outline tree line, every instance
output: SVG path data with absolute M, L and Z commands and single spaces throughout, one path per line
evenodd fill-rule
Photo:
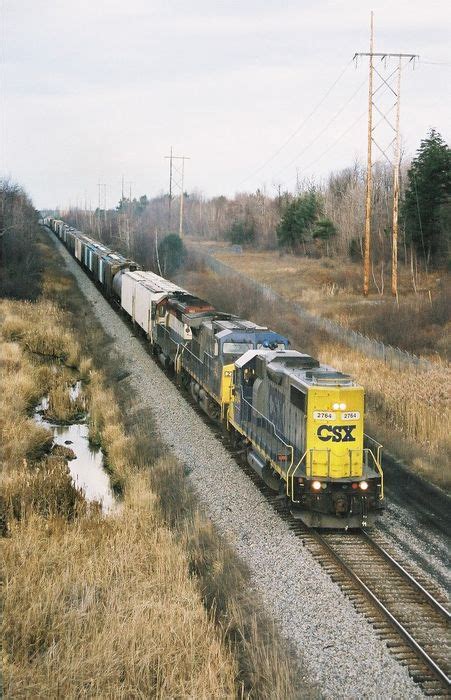
M 40 291 L 40 283 L 42 268 L 41 250 L 37 244 L 38 222 L 38 214 L 24 189 L 17 184 L 9 180 L 0 180 L 0 297 L 9 297 L 19 299 L 35 299 Z
M 295 193 L 278 190 L 273 196 L 260 189 L 253 193 L 238 193 L 232 198 L 221 196 L 206 199 L 200 192 L 185 193 L 183 229 L 188 236 L 208 240 L 226 240 L 232 244 L 274 249 L 278 248 L 295 253 L 319 257 L 325 255 L 341 256 L 359 260 L 363 254 L 364 209 L 366 180 L 366 170 L 356 162 L 352 167 L 333 173 L 324 183 L 302 182 Z M 449 234 L 451 226 L 451 186 L 450 149 L 438 132 L 432 128 L 423 141 L 410 165 L 401 168 L 401 196 L 399 250 L 400 260 L 406 262 L 414 255 L 427 266 L 447 264 L 449 249 Z M 178 198 L 170 200 L 166 193 L 151 199 L 144 196 L 130 200 L 124 197 L 115 210 L 90 212 L 73 210 L 65 214 L 71 223 L 107 243 L 117 247 L 146 265 L 157 269 L 160 243 L 170 232 L 172 244 L 182 250 L 175 231 L 178 226 Z M 392 200 L 393 174 L 389 166 L 377 162 L 373 174 L 372 230 L 372 258 L 374 264 L 383 264 L 391 259 Z M 162 262 L 164 268 L 168 258 L 169 242 Z

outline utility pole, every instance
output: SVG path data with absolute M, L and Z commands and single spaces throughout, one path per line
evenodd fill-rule
M 107 217 L 107 185 L 105 184 L 103 184 L 103 191 L 104 219 L 106 223 Z
M 183 215 L 184 193 L 184 162 L 186 158 L 182 157 L 181 176 L 181 183 L 180 202 L 179 225 L 179 237 L 182 238 L 183 236 Z
M 170 151 L 170 156 L 166 156 L 165 159 L 169 158 L 169 190 L 168 213 L 168 231 L 171 232 L 171 219 L 172 197 L 172 182 L 173 160 L 173 150 L 172 145 Z
M 354 53 L 354 59 L 361 57 L 369 57 L 368 123 L 367 170 L 365 220 L 363 276 L 363 292 L 365 296 L 369 293 L 371 249 L 372 178 L 372 147 L 373 143 L 383 156 L 393 168 L 393 206 L 392 229 L 392 279 L 391 288 L 393 296 L 397 296 L 397 275 L 398 259 L 397 255 L 398 235 L 399 191 L 400 147 L 400 96 L 402 63 L 403 59 L 413 62 L 420 56 L 414 54 L 374 52 L 374 35 L 373 12 L 371 12 L 370 29 L 370 53 Z M 394 135 L 388 146 L 384 148 L 376 141 L 375 134 L 376 129 L 381 123 L 385 123 Z M 397 59 L 397 65 L 387 78 L 374 66 L 374 57 L 379 57 L 385 66 L 390 59 Z M 384 109 L 381 103 L 376 104 L 376 99 L 380 97 L 382 93 L 381 88 L 387 88 L 396 101 Z M 379 122 L 373 126 L 373 107 L 380 116 Z M 379 80 L 379 84 L 374 89 L 375 75 Z M 393 124 L 391 114 L 395 109 L 395 123 Z M 393 157 L 388 155 L 393 146 Z
M 399 206 L 399 191 L 400 169 L 400 99 L 401 77 L 402 60 L 399 56 L 397 83 L 397 92 L 395 140 L 393 171 L 393 201 L 392 224 L 392 270 L 391 291 L 393 296 L 397 297 L 398 293 L 398 228 Z
M 170 163 L 169 178 L 169 198 L 168 221 L 168 230 L 171 231 L 171 212 L 173 184 L 177 186 L 180 191 L 179 232 L 180 238 L 183 238 L 183 222 L 184 190 L 184 161 L 191 158 L 184 156 L 174 156 L 172 147 L 171 146 L 170 155 L 165 157 L 165 159 L 169 159 Z M 182 160 L 180 170 L 174 162 L 174 161 Z M 174 169 L 181 181 L 177 181 L 174 177 Z
M 370 28 L 370 43 L 369 66 L 369 81 L 368 104 L 368 126 L 367 149 L 367 171 L 366 194 L 365 219 L 364 250 L 363 285 L 364 296 L 368 295 L 369 289 L 370 257 L 371 235 L 371 215 L 372 193 L 372 110 L 373 88 L 373 58 L 374 36 L 373 11 L 371 11 Z
M 97 183 L 98 189 L 98 213 L 100 217 L 101 203 L 101 189 L 103 186 L 104 185 L 100 182 Z

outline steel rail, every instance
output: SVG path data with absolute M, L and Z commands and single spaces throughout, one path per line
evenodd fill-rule
M 445 684 L 448 689 L 451 687 L 451 680 L 447 675 L 420 645 L 416 641 L 413 637 L 363 581 L 324 538 L 319 532 L 310 530 L 314 536 L 324 547 L 340 567 L 344 570 L 347 575 L 357 583 L 359 587 L 371 601 L 384 615 L 396 630 L 400 633 L 407 643 L 421 658 L 435 675 Z
M 363 529 L 360 531 L 363 536 L 379 554 L 380 554 L 405 578 L 415 587 L 440 614 L 449 622 L 451 618 L 451 613 L 435 598 L 398 562 L 380 545 L 376 542 L 373 539 L 366 530 Z

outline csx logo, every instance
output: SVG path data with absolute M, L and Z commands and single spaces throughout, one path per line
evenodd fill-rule
M 317 430 L 317 435 L 319 439 L 325 442 L 329 441 L 336 442 L 351 442 L 357 440 L 352 434 L 356 427 L 356 425 L 342 425 L 344 426 L 336 425 L 335 426 L 329 425 L 320 425 Z

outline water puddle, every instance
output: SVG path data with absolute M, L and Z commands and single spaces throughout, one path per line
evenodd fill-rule
M 92 446 L 89 441 L 89 429 L 85 421 L 66 425 L 50 422 L 43 417 L 49 406 L 48 397 L 44 397 L 34 411 L 34 418 L 37 423 L 47 428 L 53 433 L 54 445 L 60 445 L 73 451 L 75 457 L 68 460 L 68 466 L 73 480 L 76 486 L 82 489 L 87 500 L 100 502 L 105 513 L 111 511 L 115 505 L 115 499 L 110 484 L 109 478 L 103 467 L 103 455 L 100 448 Z M 79 395 L 81 387 L 81 381 L 69 388 L 71 400 L 75 400 Z

